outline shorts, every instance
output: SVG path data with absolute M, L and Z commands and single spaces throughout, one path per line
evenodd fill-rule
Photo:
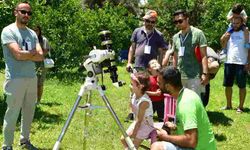
M 236 79 L 236 81 L 239 88 L 246 88 L 246 79 L 247 73 L 245 69 L 245 65 L 231 64 L 225 64 L 224 67 L 224 79 L 223 86 L 228 87 L 232 87 L 234 82 L 235 77 Z
M 164 150 L 195 150 L 191 148 L 182 148 L 173 144 L 169 142 L 163 142 L 164 144 Z

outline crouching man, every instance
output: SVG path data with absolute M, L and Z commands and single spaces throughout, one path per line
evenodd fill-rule
M 176 117 L 176 127 L 177 127 L 175 135 L 169 135 L 166 131 L 162 129 L 158 131 L 158 136 L 160 141 L 156 142 L 151 145 L 151 150 L 189 150 L 193 149 L 198 150 L 216 150 L 215 138 L 206 112 L 201 101 L 199 96 L 193 91 L 182 86 L 181 77 L 180 72 L 176 69 L 172 67 L 169 67 L 162 69 L 158 78 L 158 82 L 159 86 L 164 93 L 167 92 L 171 95 L 177 100 Z

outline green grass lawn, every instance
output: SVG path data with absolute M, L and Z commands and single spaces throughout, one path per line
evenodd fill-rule
M 81 83 L 77 81 L 61 81 L 55 78 L 46 81 L 42 103 L 37 107 L 35 117 L 32 126 L 31 141 L 40 149 L 52 149 L 58 137 L 78 94 Z M 218 150 L 229 150 L 233 149 L 238 150 L 248 150 L 250 146 L 250 116 L 249 118 L 250 109 L 249 94 L 247 95 L 245 105 L 245 113 L 237 115 L 236 110 L 222 111 L 219 109 L 225 105 L 225 100 L 224 89 L 222 85 L 223 79 L 223 68 L 221 68 L 215 79 L 211 81 L 211 92 L 209 104 L 206 108 L 215 134 Z M 118 150 L 123 149 L 120 140 L 121 132 L 107 109 L 94 109 L 88 119 L 89 124 L 87 127 L 87 139 L 86 141 L 88 150 Z M 118 116 L 125 129 L 129 126 L 129 123 L 125 123 L 124 120 L 128 113 L 129 91 L 128 82 L 129 84 L 129 74 L 125 72 L 125 67 L 119 67 L 118 69 L 119 79 L 124 81 L 128 84 L 119 88 L 112 86 L 111 81 L 108 74 L 105 75 L 104 80 L 107 89 L 105 93 Z M 84 136 L 83 132 L 86 127 L 84 124 L 85 118 L 85 110 L 77 109 L 75 114 L 61 144 L 61 149 L 69 150 L 67 149 L 82 150 L 84 147 Z M 2 129 L 3 118 L 6 107 L 6 105 L 3 99 L 2 88 L 0 88 L 0 138 L 0 144 L 3 140 Z M 98 92 L 94 90 L 91 99 L 93 105 L 98 105 L 103 106 L 105 105 Z M 235 109 L 238 105 L 238 90 L 236 86 L 234 86 L 233 101 L 233 106 Z M 20 124 L 20 120 L 18 123 L 15 134 L 15 139 L 14 148 L 18 147 Z M 0 72 L 0 85 L 2 86 L 4 79 L 3 71 Z M 80 105 L 85 105 L 86 97 L 84 95 Z M 249 83 L 246 91 L 249 93 Z

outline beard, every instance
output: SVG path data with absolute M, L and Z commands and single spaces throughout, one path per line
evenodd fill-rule
M 23 19 L 21 19 L 20 22 L 22 24 L 27 25 L 27 24 L 29 20 Z
M 149 25 L 145 25 L 146 30 L 150 33 L 153 31 L 154 27 L 155 26 Z
M 19 17 L 21 18 L 17 18 L 19 19 L 17 20 L 20 24 L 27 25 L 29 21 L 29 18 L 25 17 Z
M 167 89 L 164 87 L 160 87 L 160 89 L 162 92 L 163 93 L 170 94 L 171 96 L 171 92 Z

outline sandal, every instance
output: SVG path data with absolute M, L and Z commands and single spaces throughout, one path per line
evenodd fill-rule
M 222 110 L 232 110 L 232 107 L 225 106 L 220 109 Z
M 243 113 L 243 109 L 239 108 L 237 108 L 236 112 L 239 113 Z

